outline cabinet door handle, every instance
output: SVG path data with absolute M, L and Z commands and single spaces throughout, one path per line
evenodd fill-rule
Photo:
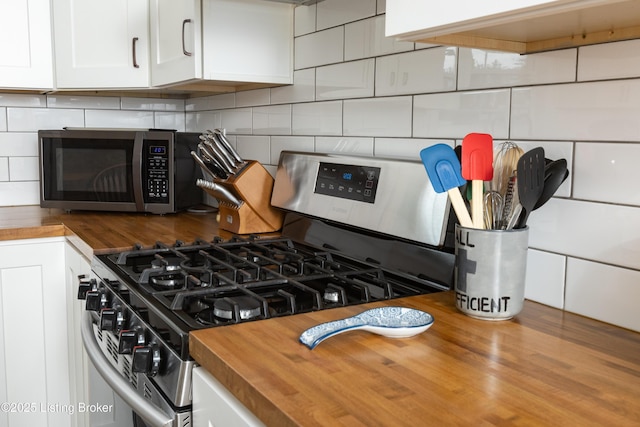
M 182 25 L 182 44 L 183 54 L 186 56 L 192 56 L 192 53 L 187 51 L 185 45 L 185 28 L 187 24 L 187 23 L 191 23 L 193 21 L 190 19 L 184 19 Z
M 133 63 L 133 67 L 135 68 L 139 68 L 139 64 L 137 63 L 136 46 L 138 39 L 139 41 L 138 37 L 134 37 L 132 40 L 132 47 Z

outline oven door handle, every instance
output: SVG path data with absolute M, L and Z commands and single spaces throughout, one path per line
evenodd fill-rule
M 132 409 L 137 414 L 147 423 L 152 427 L 174 427 L 174 419 L 165 414 L 149 401 L 143 397 L 137 394 L 135 390 L 129 382 L 122 377 L 120 373 L 116 371 L 102 352 L 97 342 L 93 332 L 93 324 L 91 313 L 84 311 L 81 329 L 82 340 L 87 354 L 97 370 L 106 382 Z

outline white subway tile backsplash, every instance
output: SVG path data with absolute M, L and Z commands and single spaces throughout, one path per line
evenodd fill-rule
M 47 106 L 47 97 L 44 95 L 28 95 L 20 94 L 0 93 L 0 106 L 9 107 L 43 107 L 43 108 Z
M 253 106 L 268 105 L 270 102 L 270 90 L 267 88 L 245 91 L 236 93 L 236 107 L 248 107 Z
M 507 139 L 509 133 L 510 89 L 497 89 L 493 90 L 419 95 L 414 96 L 413 119 L 413 137 L 439 138 L 462 137 L 471 132 L 489 133 L 496 139 Z
M 447 144 L 454 147 L 454 141 L 450 140 L 439 140 L 415 138 L 375 138 L 374 144 L 374 153 L 376 157 L 405 158 L 420 161 L 420 151 L 425 148 L 435 144 L 442 143 Z
M 605 202 L 640 206 L 640 193 L 637 188 L 640 181 L 640 169 L 637 164 L 640 157 L 640 144 L 626 143 L 576 143 L 574 175 L 574 198 Z
M 640 299 L 640 272 L 632 270 L 591 262 L 584 260 L 569 258 L 567 268 L 566 300 L 565 309 L 579 314 L 631 329 L 640 332 L 640 311 L 637 306 Z
M 277 166 L 281 151 L 315 152 L 315 139 L 311 136 L 272 136 L 270 143 L 270 165 Z
M 222 115 L 222 111 L 200 111 L 202 112 L 190 113 L 186 113 L 185 118 L 185 127 L 187 132 L 202 132 L 203 130 L 219 128 L 221 127 Z
M 313 68 L 302 70 L 294 71 L 294 84 L 290 85 L 272 88 L 270 98 L 272 104 L 293 103 L 315 101 L 315 69 Z
M 236 141 L 236 149 L 241 157 L 246 160 L 255 160 L 263 164 L 269 164 L 271 155 L 270 140 L 270 136 L 237 136 Z
M 0 107 L 0 131 L 6 131 L 7 129 L 7 109 L 4 107 Z
M 629 268 L 640 269 L 640 247 L 637 243 L 640 239 L 640 208 L 582 201 L 552 198 L 549 202 L 529 215 L 528 224 L 531 228 L 529 244 L 532 248 L 548 251 Z
M 598 80 L 624 78 L 633 78 L 640 75 L 640 40 L 631 40 L 619 42 L 580 47 L 579 49 L 578 74 L 578 81 Z
M 154 128 L 161 129 L 174 129 L 178 131 L 185 131 L 185 117 L 184 113 L 162 112 L 154 112 Z
M 276 106 L 258 107 L 253 107 L 253 134 L 258 135 L 291 135 L 291 105 L 274 105 Z
M 7 130 L 21 132 L 37 131 L 41 129 L 60 129 L 64 127 L 85 127 L 84 109 L 58 109 L 36 108 L 7 108 Z
M 439 48 L 428 49 L 393 55 L 384 56 L 376 59 L 375 91 L 376 96 L 399 95 L 436 92 L 454 91 L 456 86 L 456 48 L 446 47 L 437 47 Z
M 522 55 L 513 53 L 464 48 L 460 48 L 458 56 L 459 67 L 458 72 L 458 90 L 517 86 L 552 83 L 570 82 L 575 81 L 577 49 L 567 49 L 528 55 Z
M 342 62 L 344 57 L 344 27 L 336 27 L 331 29 L 322 31 L 299 37 L 294 40 L 295 70 L 341 62 Z
M 344 123 L 343 134 L 346 136 L 354 136 L 407 137 L 411 136 L 412 99 L 409 95 L 402 97 L 394 97 L 347 100 L 344 101 Z
M 324 102 L 310 103 L 294 104 L 292 110 L 292 133 L 295 135 L 342 135 L 342 101 L 326 101 Z
M 560 309 L 564 308 L 565 274 L 566 257 L 561 255 L 530 249 L 529 248 L 527 260 L 525 290 L 525 298 L 534 301 Z
M 317 3 L 317 30 L 321 30 L 365 18 L 376 14 L 376 0 L 351 0 L 347 1 L 341 0 L 324 0 L 321 2 Z
M 38 181 L 39 177 L 39 157 L 11 157 L 9 160 L 9 181 Z
M 149 111 L 113 110 L 85 110 L 85 119 L 86 127 L 122 128 L 154 128 L 154 117 L 153 112 Z
M 640 79 L 542 86 L 511 89 L 513 93 L 511 116 L 511 137 L 517 139 L 585 140 L 590 141 L 640 141 L 640 102 Z
M 9 181 L 9 158 L 7 157 L 0 157 L 0 182 L 4 182 Z
M 53 95 L 52 95 L 46 96 L 47 108 L 82 108 L 105 109 L 120 109 L 121 102 L 119 97 L 108 97 L 86 96 Z
M 414 43 L 398 41 L 393 38 L 389 38 L 385 37 L 385 23 L 384 16 L 377 16 L 372 18 L 366 19 L 345 25 L 345 61 L 374 57 L 394 53 L 409 51 L 414 50 Z
M 18 181 L 16 182 L 10 181 L 8 182 L 0 182 L 0 201 L 3 206 L 14 206 L 35 205 L 39 205 L 40 201 L 39 194 L 39 185 L 38 181 Z
M 121 109 L 126 110 L 146 110 L 159 111 L 176 112 L 185 110 L 185 101 L 180 99 L 166 99 L 144 98 L 133 98 L 125 97 L 121 99 Z
M 373 146 L 374 138 L 342 137 L 316 137 L 316 152 L 328 153 L 337 152 L 344 154 L 356 155 L 373 156 Z
M 316 30 L 316 19 L 317 9 L 316 4 L 308 6 L 296 7 L 294 10 L 294 36 L 299 36 L 313 32 Z
M 185 102 L 185 111 L 202 111 L 224 109 L 232 108 L 236 107 L 235 100 L 236 93 L 227 93 L 229 94 L 224 94 L 205 97 L 201 97 L 189 99 Z
M 220 125 L 214 127 L 220 127 L 226 129 L 226 132 L 238 134 L 252 134 L 252 112 L 251 108 L 240 108 L 242 109 L 226 110 L 221 110 Z M 205 129 L 211 129 L 211 126 L 210 126 Z
M 36 132 L 0 132 L 0 156 L 39 156 L 38 147 L 38 138 Z
M 365 97 L 372 97 L 374 93 L 374 81 L 375 59 L 369 59 L 367 60 L 355 61 L 332 65 L 316 68 L 316 100 L 344 99 L 348 98 Z

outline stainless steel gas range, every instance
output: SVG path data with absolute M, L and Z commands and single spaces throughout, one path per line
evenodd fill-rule
M 152 248 L 134 247 L 128 251 L 94 256 L 91 277 L 81 279 L 78 297 L 87 300 L 82 335 L 88 355 L 104 379 L 149 426 L 191 426 L 191 372 L 195 363 L 189 355 L 188 340 L 190 331 L 343 306 L 441 291 L 451 288 L 454 256 L 447 243 L 449 207 L 446 194 L 435 194 L 421 162 L 337 155 L 283 152 L 278 167 L 272 198 L 273 205 L 287 212 L 281 237 L 239 236 L 228 240 L 158 243 Z

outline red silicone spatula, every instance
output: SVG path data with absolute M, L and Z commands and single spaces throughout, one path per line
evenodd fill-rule
M 493 177 L 493 139 L 491 135 L 479 133 L 470 133 L 463 138 L 462 145 L 462 175 L 464 179 L 472 181 L 472 192 L 471 207 L 473 226 L 476 228 L 484 228 L 483 211 L 483 189 L 484 181 L 490 181 Z
M 471 228 L 473 225 L 458 187 L 466 183 L 461 174 L 461 165 L 453 149 L 449 146 L 445 144 L 436 144 L 421 150 L 420 156 L 425 167 L 429 178 L 435 191 L 439 193 L 447 192 L 452 205 L 460 223 L 464 227 Z

